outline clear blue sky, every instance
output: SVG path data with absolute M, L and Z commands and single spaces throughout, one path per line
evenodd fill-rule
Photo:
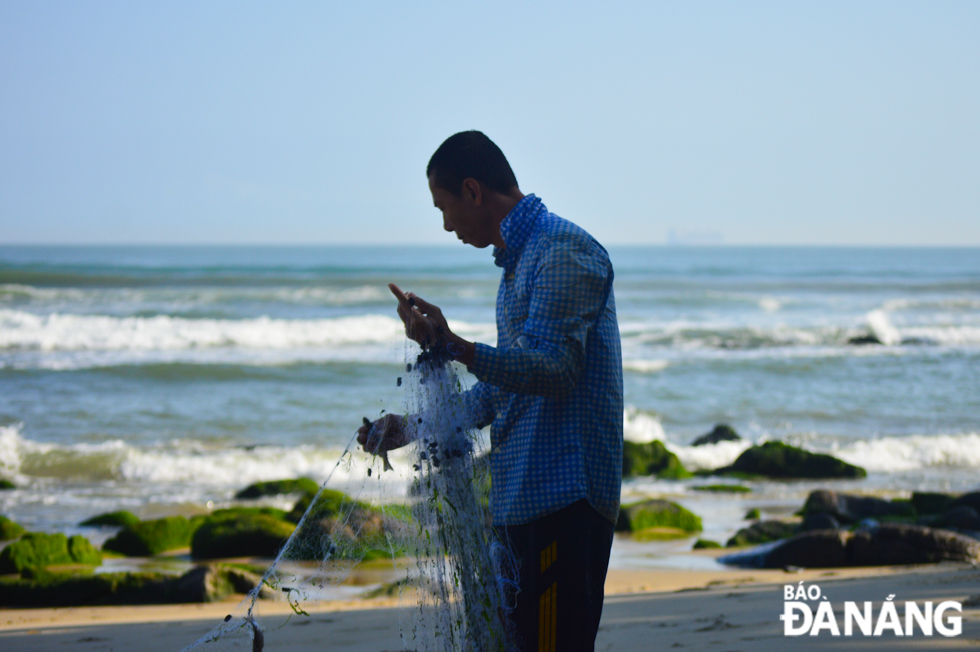
M 672 229 L 681 238 L 764 244 L 980 244 L 980 2 L 636 2 L 628 3 L 292 2 L 4 2 L 0 3 L 0 243 L 281 243 L 412 242 L 451 243 L 427 192 L 423 168 L 432 152 L 450 133 L 475 127 L 484 131 L 507 153 L 523 191 L 538 193 L 552 210 L 582 225 L 605 243 L 661 243 Z

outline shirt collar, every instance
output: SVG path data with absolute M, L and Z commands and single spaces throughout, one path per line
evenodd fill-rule
M 516 263 L 539 214 L 546 209 L 542 201 L 533 194 L 527 194 L 512 209 L 500 224 L 500 233 L 506 245 L 506 248 L 494 247 L 493 254 L 496 266 L 508 269 Z

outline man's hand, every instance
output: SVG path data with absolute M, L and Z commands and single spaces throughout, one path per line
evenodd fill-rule
M 406 294 L 393 282 L 387 286 L 398 300 L 397 312 L 405 327 L 407 337 L 426 347 L 446 347 L 449 352 L 464 364 L 470 364 L 473 358 L 474 344 L 463 339 L 452 332 L 440 308 L 425 301 L 413 293 Z
M 407 445 L 411 440 L 404 427 L 406 419 L 403 415 L 388 414 L 373 422 L 367 422 L 358 429 L 357 441 L 366 452 L 378 455 Z

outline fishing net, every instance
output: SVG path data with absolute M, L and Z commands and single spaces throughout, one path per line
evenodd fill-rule
M 406 410 L 415 442 L 406 447 L 411 460 L 409 498 L 385 488 L 380 460 L 359 451 L 353 438 L 299 521 L 296 528 L 258 584 L 223 622 L 184 650 L 260 650 L 275 637 L 276 630 L 292 618 L 307 618 L 309 606 L 337 594 L 353 574 L 387 566 L 398 579 L 382 587 L 412 609 L 399 611 L 403 649 L 451 651 L 461 650 L 490 651 L 515 649 L 507 618 L 517 570 L 509 552 L 493 535 L 488 503 L 490 477 L 480 432 L 470 427 L 464 404 L 462 382 L 447 356 L 424 350 L 406 361 L 406 372 L 397 382 L 405 388 Z M 332 488 L 331 480 L 340 468 L 343 476 L 360 480 L 345 493 Z M 286 601 L 290 608 L 285 617 L 267 606 Z

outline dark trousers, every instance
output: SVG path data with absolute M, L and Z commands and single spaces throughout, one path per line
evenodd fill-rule
M 564 652 L 593 651 L 602 611 L 604 587 L 614 529 L 613 525 L 583 499 L 528 524 L 496 527 L 497 537 L 509 547 L 517 563 L 518 585 L 510 603 L 515 606 L 510 617 L 523 652 Z

